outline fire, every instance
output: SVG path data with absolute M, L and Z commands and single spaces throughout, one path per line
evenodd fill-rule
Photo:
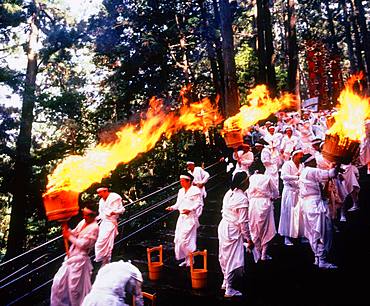
M 161 100 L 153 97 L 150 101 L 150 107 L 139 124 L 127 124 L 121 127 L 116 134 L 116 142 L 107 144 L 103 143 L 99 143 L 96 147 L 88 149 L 83 156 L 72 155 L 65 158 L 56 168 L 52 174 L 48 176 L 47 194 L 64 190 L 80 192 L 86 189 L 92 184 L 96 182 L 100 182 L 103 178 L 109 176 L 111 172 L 121 163 L 127 163 L 134 159 L 138 154 L 146 152 L 153 148 L 163 135 L 170 137 L 181 129 L 192 130 L 205 130 L 213 124 L 217 124 L 222 120 L 217 111 L 217 102 L 214 106 L 208 98 L 202 100 L 191 104 L 184 98 L 185 91 L 182 91 L 183 104 L 178 111 L 166 112 Z
M 351 77 L 346 84 L 338 99 L 339 103 L 337 112 L 333 114 L 335 121 L 334 123 L 328 131 L 327 134 L 332 135 L 338 135 L 341 142 L 345 141 L 346 138 L 355 141 L 361 141 L 365 136 L 365 131 L 364 122 L 370 115 L 370 101 L 369 97 L 362 97 L 353 91 L 354 83 L 362 79 L 362 73 Z
M 271 98 L 267 89 L 266 85 L 259 85 L 252 89 L 250 94 L 247 96 L 247 100 L 248 104 L 242 106 L 238 114 L 225 120 L 224 125 L 224 132 L 239 129 L 244 130 L 244 131 L 261 120 L 266 118 L 270 115 L 286 108 L 296 105 L 297 102 L 294 96 L 289 94 L 285 94 L 279 98 Z

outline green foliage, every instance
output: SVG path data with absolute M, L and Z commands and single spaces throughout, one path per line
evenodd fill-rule
M 249 89 L 247 88 L 253 87 L 255 83 L 255 77 L 257 72 L 258 62 L 257 57 L 254 50 L 249 45 L 247 42 L 244 42 L 239 48 L 236 54 L 235 59 L 237 71 L 238 80 L 238 84 L 241 92 L 244 93 Z
M 0 42 L 8 41 L 11 37 L 8 32 L 9 27 L 14 27 L 18 26 L 22 22 L 24 22 L 26 18 L 25 13 L 22 7 L 24 1 L 20 0 L 3 0 L 0 6 Z
M 280 65 L 279 65 L 275 67 L 277 84 L 277 92 L 286 91 L 288 87 L 287 78 L 288 80 L 288 71 Z

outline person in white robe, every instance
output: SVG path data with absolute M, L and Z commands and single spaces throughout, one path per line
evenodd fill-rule
M 177 200 L 175 204 L 166 208 L 167 211 L 179 210 L 179 215 L 176 226 L 174 239 L 175 247 L 175 254 L 176 260 L 184 260 L 178 265 L 183 266 L 190 266 L 189 253 L 196 251 L 196 246 L 197 230 L 199 226 L 199 211 L 203 204 L 201 190 L 196 186 L 192 185 L 193 178 L 191 174 L 185 173 L 180 176 L 180 183 L 182 187 L 178 193 Z
M 370 119 L 367 119 L 365 122 L 365 137 L 362 141 L 360 145 L 360 161 L 362 165 L 366 165 L 367 167 L 367 174 L 370 175 Z
M 79 306 L 85 297 L 89 292 L 91 288 L 91 274 L 93 269 L 89 255 L 97 239 L 99 227 L 96 221 L 96 217 L 97 213 L 94 209 L 94 205 L 88 205 L 82 210 L 83 218 L 73 230 L 68 229 L 63 231 L 63 236 L 68 239 L 71 244 L 69 250 L 69 254 L 65 259 L 62 265 L 55 275 L 53 281 L 51 289 L 50 304 L 52 306 Z
M 297 136 L 293 135 L 293 131 L 292 127 L 288 126 L 284 128 L 284 132 L 285 134 L 281 140 L 280 149 L 281 154 L 284 161 L 288 161 L 290 159 L 291 155 L 292 152 L 297 149 L 300 148 L 299 138 Z
M 340 210 L 340 221 L 346 221 L 344 206 L 345 199 L 348 194 L 344 184 L 342 183 L 343 179 L 341 174 L 336 177 L 327 180 L 322 182 L 323 188 L 322 197 L 328 202 L 329 208 L 329 214 L 332 220 L 337 219 L 337 211 Z M 322 147 L 324 143 L 323 141 L 319 146 L 320 152 L 315 151 L 314 155 L 316 162 L 317 168 L 324 170 L 329 170 L 335 166 L 334 163 L 330 162 L 329 160 L 325 159 L 321 152 Z M 313 148 L 318 147 L 314 144 L 317 142 L 313 142 Z
M 264 174 L 271 176 L 272 180 L 274 183 L 277 190 L 279 190 L 279 163 L 280 153 L 275 151 L 274 149 L 269 146 L 265 146 L 262 151 L 261 154 L 261 160 L 265 168 L 265 170 Z
M 301 209 L 301 204 L 299 201 L 299 192 L 298 179 L 303 167 L 301 161 L 303 154 L 303 150 L 295 150 L 292 154 L 291 160 L 285 162 L 281 170 L 281 176 L 284 186 L 282 194 L 280 217 L 278 231 L 279 234 L 284 237 L 284 244 L 292 247 L 293 243 L 290 238 L 294 238 L 303 237 L 304 235 L 303 217 Z
M 235 147 L 233 154 L 233 158 L 236 162 L 235 170 L 234 171 L 232 175 L 234 177 L 236 173 L 241 172 L 245 172 L 249 174 L 248 170 L 254 160 L 254 156 L 252 151 L 250 150 L 250 146 L 247 144 L 243 144 L 239 149 Z
M 327 256 L 330 249 L 333 235 L 331 218 L 329 214 L 329 209 L 327 201 L 324 201 L 322 197 L 322 188 L 321 184 L 338 175 L 338 168 L 333 168 L 329 170 L 324 170 L 316 168 L 317 164 L 315 158 L 310 154 L 308 154 L 303 157 L 304 167 L 299 179 L 299 188 L 303 211 L 304 231 L 306 237 L 309 241 L 310 245 L 315 257 L 315 261 L 314 264 L 324 269 L 335 269 L 337 266 L 327 261 Z
M 310 122 L 308 121 L 304 121 L 306 122 L 300 122 L 300 124 L 298 126 L 299 137 L 301 145 L 301 147 L 304 153 L 307 154 L 309 153 L 311 148 L 311 144 L 312 140 L 316 138 L 312 130 L 312 126 Z
M 218 228 L 219 250 L 219 261 L 223 275 L 223 281 L 221 289 L 224 289 L 226 297 L 243 295 L 240 291 L 233 289 L 232 284 L 233 272 L 239 268 L 244 267 L 244 243 L 247 243 L 248 249 L 253 249 L 253 242 L 250 234 L 248 216 L 248 198 L 244 192 L 248 186 L 248 176 L 246 172 L 237 172 L 233 178 L 231 183 L 231 187 L 226 193 L 223 199 L 222 214 L 222 218 Z
M 143 280 L 142 275 L 138 268 L 129 262 L 125 262 L 122 260 L 116 262 L 112 262 L 104 266 L 99 270 L 90 292 L 85 298 L 81 306 L 125 306 L 132 305 L 133 299 L 136 306 L 144 306 L 144 303 L 141 289 Z
M 210 177 L 210 174 L 205 170 L 201 167 L 197 166 L 194 165 L 196 164 L 192 161 L 188 161 L 187 164 L 187 169 L 189 173 L 193 176 L 193 185 L 197 186 L 201 191 L 202 195 L 202 198 L 205 199 L 207 195 L 205 185 L 208 181 Z
M 101 198 L 99 201 L 99 214 L 97 219 L 101 221 L 99 228 L 99 235 L 97 241 L 95 245 L 95 261 L 100 262 L 104 265 L 110 262 L 115 238 L 118 233 L 118 218 L 125 210 L 123 205 L 121 196 L 114 192 L 109 191 L 109 189 L 105 187 L 97 188 L 97 193 Z
M 353 206 L 348 209 L 349 212 L 358 210 L 360 208 L 359 205 L 359 194 L 360 190 L 359 179 L 359 171 L 357 167 L 352 164 L 347 164 L 349 165 L 342 165 L 343 170 L 344 168 L 344 173 L 342 173 L 342 175 L 344 179 L 342 182 L 347 193 L 347 197 L 350 197 Z M 343 208 L 344 210 L 344 206 L 343 204 Z
M 249 222 L 252 241 L 254 242 L 256 250 L 260 255 L 261 260 L 268 260 L 272 258 L 268 254 L 268 244 L 274 237 L 276 233 L 276 230 L 274 218 L 274 214 L 273 199 L 276 199 L 279 195 L 276 185 L 273 179 L 270 175 L 256 173 L 249 177 L 250 184 L 247 190 L 247 194 L 249 201 Z

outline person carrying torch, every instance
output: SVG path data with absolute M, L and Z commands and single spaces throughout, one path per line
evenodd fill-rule
M 315 257 L 315 261 L 314 264 L 323 269 L 336 269 L 337 266 L 327 261 L 327 256 L 330 249 L 333 236 L 332 225 L 328 203 L 323 197 L 323 189 L 322 184 L 329 180 L 331 178 L 337 177 L 341 170 L 339 166 L 336 167 L 329 170 L 318 169 L 316 160 L 314 156 L 310 154 L 305 154 L 302 159 L 304 166 L 299 178 L 299 189 L 303 212 L 304 234 L 309 241 L 311 247 Z
M 73 230 L 63 227 L 63 237 L 71 243 L 68 254 L 65 259 L 62 265 L 57 272 L 54 277 L 51 290 L 50 305 L 53 306 L 79 306 L 82 302 L 84 298 L 89 292 L 91 288 L 91 275 L 93 267 L 90 260 L 89 253 L 92 249 L 97 239 L 98 235 L 99 227 L 96 221 L 97 212 L 95 203 L 87 203 L 82 211 L 83 218 Z

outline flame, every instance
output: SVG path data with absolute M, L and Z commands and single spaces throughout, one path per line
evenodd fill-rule
M 224 132 L 237 129 L 246 130 L 250 127 L 255 124 L 259 121 L 266 118 L 272 114 L 289 107 L 294 106 L 298 103 L 294 96 L 286 93 L 282 97 L 278 98 L 270 98 L 268 90 L 266 85 L 258 85 L 250 91 L 252 92 L 247 96 L 247 100 L 248 104 L 241 106 L 239 113 L 234 116 L 227 119 L 224 123 Z
M 365 129 L 364 122 L 370 115 L 370 97 L 362 97 L 354 92 L 353 88 L 356 82 L 360 81 L 364 75 L 360 74 L 354 75 L 348 80 L 338 99 L 339 103 L 337 112 L 333 114 L 335 122 L 327 132 L 327 134 L 339 136 L 340 142 L 344 142 L 346 138 L 355 141 L 361 141 L 365 136 Z
M 217 124 L 222 120 L 221 116 L 217 113 L 217 104 L 213 105 L 210 100 L 206 98 L 194 103 L 189 104 L 184 95 L 187 90 L 182 90 L 181 95 L 183 100 L 183 104 L 178 111 L 166 112 L 163 105 L 163 101 L 154 97 L 150 101 L 150 107 L 144 115 L 139 124 L 127 124 L 121 127 L 116 134 L 116 142 L 107 144 L 99 143 L 96 147 L 88 149 L 84 156 L 72 155 L 65 158 L 48 177 L 47 194 L 64 190 L 80 192 L 86 189 L 95 182 L 99 182 L 105 177 L 109 176 L 111 172 L 121 163 L 128 163 L 139 154 L 148 151 L 153 148 L 163 135 L 170 137 L 181 129 L 192 130 L 205 130 L 212 125 Z

